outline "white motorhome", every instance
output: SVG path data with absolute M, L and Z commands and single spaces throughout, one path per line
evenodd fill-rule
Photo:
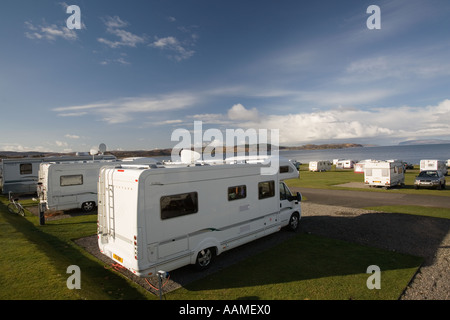
M 365 185 L 376 187 L 383 187 L 387 188 L 395 186 L 404 184 L 404 170 L 403 163 L 400 161 L 388 160 L 390 161 L 383 161 L 373 160 L 365 163 L 364 173 L 364 177 Z
M 443 160 L 421 160 L 420 163 L 420 171 L 430 170 L 434 170 L 439 171 L 444 175 L 446 175 L 448 174 L 448 170 L 446 162 Z
M 309 164 L 309 171 L 317 172 L 320 171 L 327 171 L 331 170 L 331 163 L 328 161 L 310 161 Z
M 36 184 L 38 181 L 39 168 L 41 163 L 53 162 L 58 163 L 78 161 L 88 161 L 93 159 L 93 156 L 85 156 L 81 155 L 79 156 L 44 157 L 40 158 L 19 158 L 3 159 L 2 164 L 2 174 L 1 185 L 3 194 L 8 194 L 9 192 L 16 193 L 36 193 Z M 94 160 L 113 160 L 117 157 L 110 155 L 96 155 Z
M 116 162 L 115 160 L 98 160 L 100 161 L 70 162 L 57 163 L 47 162 L 40 164 L 39 176 L 37 188 L 37 192 L 40 202 L 45 204 L 47 210 L 67 210 L 80 208 L 86 212 L 90 212 L 96 207 L 98 198 L 97 193 L 98 174 L 101 167 Z
M 101 252 L 139 276 L 144 277 L 154 276 L 159 270 L 170 271 L 191 264 L 201 269 L 206 268 L 211 262 L 213 257 L 225 251 L 272 233 L 279 231 L 282 227 L 287 226 L 295 230 L 301 217 L 300 194 L 293 196 L 283 180 L 298 177 L 298 172 L 294 165 L 287 160 L 280 163 L 280 170 L 276 174 L 270 175 L 261 174 L 261 169 L 268 164 L 256 163 L 236 164 L 171 166 L 167 167 L 133 166 L 102 167 L 99 174 L 98 243 Z

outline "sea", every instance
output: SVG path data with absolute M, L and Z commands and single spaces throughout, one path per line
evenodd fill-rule
M 434 160 L 444 160 L 446 161 L 450 159 L 450 144 L 428 144 L 426 145 L 408 145 L 386 146 L 361 147 L 338 149 L 333 149 L 284 151 L 280 151 L 279 155 L 286 158 L 299 161 L 301 163 L 308 163 L 311 161 L 327 160 L 332 161 L 333 159 L 352 160 L 357 161 L 369 159 L 376 160 L 389 160 L 394 159 L 403 161 L 415 165 L 419 165 L 421 160 L 427 159 Z

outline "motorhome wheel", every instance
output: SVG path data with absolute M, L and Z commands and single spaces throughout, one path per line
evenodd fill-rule
M 289 229 L 293 231 L 296 231 L 298 229 L 299 225 L 299 214 L 295 212 L 295 213 L 292 214 L 289 223 Z
M 84 202 L 81 207 L 81 209 L 85 212 L 90 212 L 94 209 L 95 205 L 95 203 L 91 201 L 89 202 Z
M 212 248 L 209 248 L 202 250 L 198 253 L 196 263 L 196 268 L 201 271 L 207 269 L 211 264 L 214 254 Z

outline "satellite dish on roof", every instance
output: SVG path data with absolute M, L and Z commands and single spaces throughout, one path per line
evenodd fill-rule
M 99 151 L 98 148 L 94 147 L 93 146 L 90 150 L 90 155 L 95 156 L 93 155 L 97 155 Z
M 195 151 L 183 149 L 181 152 L 181 162 L 184 163 L 194 163 L 201 158 L 201 154 Z
M 104 153 L 106 150 L 106 145 L 103 143 L 101 143 L 98 148 L 98 150 L 100 154 L 104 154 Z

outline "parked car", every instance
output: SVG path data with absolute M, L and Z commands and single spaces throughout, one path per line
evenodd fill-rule
M 414 165 L 406 162 L 402 163 L 404 164 L 404 168 L 405 170 L 408 169 L 414 169 Z
M 417 189 L 420 187 L 425 187 L 432 188 L 436 187 L 438 189 L 445 189 L 445 183 L 446 185 L 445 177 L 440 171 L 434 170 L 425 170 L 420 172 L 418 176 L 416 176 L 414 184 L 415 188 Z

